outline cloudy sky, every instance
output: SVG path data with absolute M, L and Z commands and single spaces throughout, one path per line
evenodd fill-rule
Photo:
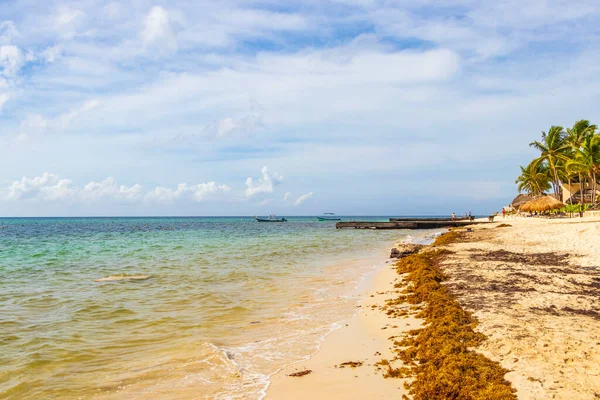
M 498 209 L 516 195 L 515 177 L 534 154 L 527 145 L 553 124 L 568 126 L 581 117 L 600 123 L 600 30 L 598 1 L 541 1 L 321 0 L 121 1 L 87 0 L 67 1 L 0 0 L 0 216 L 66 215 L 302 215 L 335 212 L 339 214 L 410 214 L 487 213 Z

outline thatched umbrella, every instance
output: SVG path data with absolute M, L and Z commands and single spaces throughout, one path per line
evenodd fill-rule
M 515 208 L 519 208 L 524 204 L 534 199 L 534 196 L 530 194 L 520 194 L 514 198 L 510 204 L 510 207 Z
M 546 211 L 555 210 L 565 207 L 563 203 L 559 201 L 552 196 L 545 196 L 532 200 L 522 205 L 520 208 L 521 211 L 530 212 L 535 211 L 542 212 Z

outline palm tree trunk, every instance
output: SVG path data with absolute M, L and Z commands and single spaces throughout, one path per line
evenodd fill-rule
M 557 197 L 557 189 L 558 175 L 555 167 L 553 162 L 552 162 L 550 158 L 548 158 L 549 163 L 551 171 L 553 174 L 553 185 L 554 195 L 556 199 Z
M 572 197 L 573 197 L 572 190 L 571 181 L 571 177 L 572 176 L 568 175 L 569 194 L 569 199 L 566 200 L 571 200 L 571 205 L 573 204 Z M 573 217 L 572 212 L 572 208 L 570 208 L 571 212 L 569 213 L 571 218 Z
M 580 203 L 582 206 L 583 202 L 582 197 L 583 196 L 582 187 L 582 180 L 581 173 L 578 173 L 580 192 Z
M 595 179 L 595 173 L 592 171 L 590 171 L 590 184 L 591 188 L 590 199 L 590 203 L 593 204 L 594 204 L 595 200 L 595 186 L 596 188 Z
M 584 202 L 583 197 L 584 197 L 583 186 L 583 181 L 581 173 L 578 173 L 580 190 L 580 209 L 579 211 L 580 217 L 583 217 L 583 206 Z
M 590 193 L 590 203 L 593 203 L 593 193 Z M 591 173 L 589 178 L 590 180 L 590 184 L 592 187 L 592 181 L 591 183 L 592 177 Z

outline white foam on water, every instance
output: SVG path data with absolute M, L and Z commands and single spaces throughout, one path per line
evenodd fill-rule
M 311 297 L 311 301 L 286 312 L 281 316 L 286 327 L 298 321 L 306 321 L 304 325 L 312 323 L 317 324 L 309 329 L 300 329 L 287 332 L 279 332 L 278 336 L 237 346 L 222 347 L 222 351 L 233 353 L 232 360 L 238 367 L 242 375 L 241 381 L 232 382 L 224 387 L 222 392 L 214 398 L 221 399 L 264 399 L 271 381 L 271 377 L 290 365 L 297 364 L 308 360 L 321 349 L 322 344 L 328 335 L 346 325 L 348 321 L 356 317 L 359 311 L 356 306 L 362 299 L 361 294 L 378 271 L 386 265 L 384 261 L 375 262 L 371 259 L 351 262 L 352 266 L 357 273 L 352 280 L 333 280 L 341 285 L 333 285 L 336 291 L 332 294 L 329 286 L 315 289 Z M 329 313 L 330 305 L 339 303 L 340 299 L 345 300 L 346 304 L 342 309 L 347 314 L 333 322 L 321 324 L 324 319 L 336 319 Z M 268 372 L 261 374 L 251 372 L 259 368 L 261 361 L 277 367 Z M 302 354 L 307 348 L 312 350 Z
M 215 399 L 229 400 L 240 399 L 254 399 L 261 400 L 266 397 L 271 377 L 286 367 L 292 365 L 309 360 L 312 356 L 320 350 L 322 342 L 332 332 L 343 327 L 346 320 L 341 320 L 324 327 L 317 327 L 309 330 L 289 333 L 283 340 L 288 346 L 306 342 L 306 337 L 318 335 L 315 342 L 315 348 L 311 353 L 301 356 L 297 356 L 294 361 L 281 364 L 277 369 L 265 374 L 246 372 L 256 366 L 251 361 L 256 358 L 270 362 L 289 358 L 289 354 L 282 345 L 280 336 L 235 347 L 226 347 L 221 351 L 233 353 L 231 361 L 237 365 L 242 374 L 242 381 L 234 382 L 226 385 L 223 391 L 215 395 Z M 244 359 L 244 363 L 236 361 L 245 354 L 250 354 L 249 360 Z M 250 392 L 250 387 L 254 388 Z
M 415 237 L 414 237 L 410 235 L 406 235 L 402 241 L 402 242 L 407 244 L 411 244 L 415 242 Z
M 353 308 L 350 316 L 326 325 L 297 333 L 288 338 L 288 345 L 292 345 L 293 342 L 306 343 L 306 338 L 317 334 L 314 343 L 314 350 L 307 354 L 298 357 L 294 360 L 283 364 L 266 376 L 263 386 L 257 393 L 260 396 L 256 398 L 260 400 L 265 398 L 271 382 L 271 377 L 290 365 L 294 365 L 300 363 L 305 362 L 313 357 L 321 348 L 323 343 L 329 334 L 341 328 L 357 316 L 359 311 L 355 306 L 361 302 L 362 298 L 359 294 L 364 291 L 366 287 L 374 277 L 377 272 L 386 265 L 384 261 L 376 262 L 368 261 L 365 265 L 366 267 L 354 282 L 348 294 L 339 296 L 341 298 L 354 300 L 351 304 Z M 287 312 L 285 316 L 292 320 L 311 319 L 301 311 L 308 312 L 313 308 L 317 306 L 316 304 L 306 304 L 298 310 Z M 254 350 L 258 343 L 253 343 L 237 348 L 238 351 L 250 351 Z M 249 399 L 249 393 L 247 391 L 246 395 L 241 397 L 228 395 L 230 397 L 219 397 L 225 399 L 237 399 L 242 398 Z M 272 349 L 270 350 L 284 357 L 289 355 L 280 348 L 279 351 Z M 274 343 L 276 339 L 266 341 L 278 347 L 281 343 Z

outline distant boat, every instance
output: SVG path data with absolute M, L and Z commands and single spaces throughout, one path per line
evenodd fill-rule
M 317 217 L 319 221 L 341 221 L 341 218 L 337 217 L 334 213 L 324 213 L 324 215 L 320 217 Z
M 273 214 L 266 218 L 260 218 L 256 216 L 255 215 L 255 220 L 258 222 L 286 222 L 288 221 L 284 218 L 278 218 L 274 215 Z

